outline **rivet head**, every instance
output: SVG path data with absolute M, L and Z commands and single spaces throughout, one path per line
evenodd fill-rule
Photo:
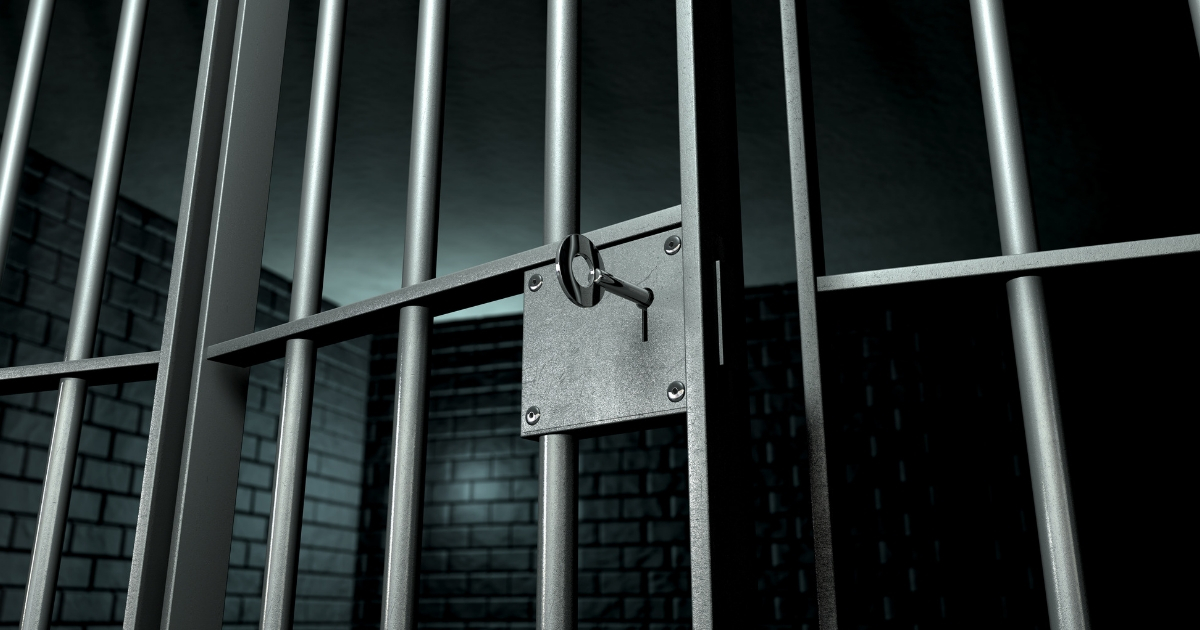
M 667 397 L 670 402 L 679 402 L 684 398 L 686 391 L 684 383 L 680 381 L 674 381 L 667 387 Z
M 530 292 L 536 292 L 542 287 L 543 283 L 543 277 L 539 274 L 533 274 L 529 279 L 528 285 Z
M 664 243 L 664 250 L 666 254 L 671 255 L 678 253 L 681 249 L 681 238 L 677 235 L 669 236 Z
M 524 421 L 531 426 L 536 425 L 540 419 L 541 415 L 540 409 L 536 406 L 532 406 L 524 413 Z

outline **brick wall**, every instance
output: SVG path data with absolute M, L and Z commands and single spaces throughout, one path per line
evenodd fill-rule
M 134 383 L 91 388 L 82 431 L 55 611 L 56 625 L 86 628 L 119 625 L 123 614 L 154 383 Z M 353 583 L 368 357 L 365 339 L 322 350 L 318 356 L 316 393 L 299 582 L 298 622 L 346 626 L 349 619 Z M 0 284 L 0 367 L 61 360 L 91 182 L 30 150 L 27 160 L 12 239 Z M 120 200 L 110 252 L 96 350 L 99 356 L 158 349 L 176 227 L 172 222 L 127 200 Z M 0 625 L 15 626 L 19 620 L 57 392 L 0 397 Z M 252 369 L 226 609 L 227 623 L 257 622 L 282 374 L 278 362 Z M 264 270 L 257 317 L 259 328 L 286 320 L 289 283 Z

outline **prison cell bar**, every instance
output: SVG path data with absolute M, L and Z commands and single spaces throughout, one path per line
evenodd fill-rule
M 214 0 L 223 4 L 219 11 L 210 2 L 209 23 L 233 18 L 226 11 L 238 11 L 229 50 L 228 79 L 211 205 L 211 219 L 196 331 L 197 349 L 250 333 L 254 326 L 288 11 L 289 0 L 259 0 L 239 3 Z M 219 627 L 222 618 L 248 385 L 248 369 L 209 361 L 199 351 L 194 358 L 179 466 L 179 478 L 161 612 L 163 626 L 175 629 Z M 217 64 L 222 51 L 213 50 L 212 63 Z
M 193 373 L 197 354 L 197 332 L 202 304 L 207 254 L 228 91 L 238 0 L 210 0 L 203 34 L 194 105 L 164 319 L 162 343 L 159 357 L 146 454 L 123 625 L 126 630 L 158 630 L 161 626 L 185 431 Z
M 1008 280 L 1007 287 L 1016 364 L 1026 436 L 1037 526 L 1051 627 L 1056 630 L 1085 630 L 1089 624 L 1062 432 L 1062 425 L 1041 276 L 1024 276 Z M 1003 255 L 1036 252 L 1038 246 L 1002 0 L 971 0 L 971 11 Z
M 89 206 L 65 349 L 65 361 L 85 359 L 92 355 L 126 144 L 146 8 L 146 0 L 125 0 L 122 6 Z M 21 626 L 25 630 L 45 630 L 50 625 L 85 402 L 88 382 L 74 377 L 61 380 L 31 561 Z
M 551 246 L 580 230 L 580 103 L 579 48 L 580 11 L 579 0 L 548 0 L 547 23 L 544 206 L 544 242 Z M 578 471 L 578 443 L 575 434 L 546 434 L 539 438 L 540 453 L 535 618 L 539 630 L 567 630 L 576 628 Z
M 8 111 L 0 144 L 0 275 L 2 277 L 8 242 L 13 223 L 21 177 L 44 61 L 54 4 L 54 0 L 32 0 L 29 5 L 15 73 Z
M 400 308 L 398 333 L 390 497 L 388 508 L 388 530 L 380 628 L 387 630 L 411 630 L 416 628 L 425 481 L 428 410 L 429 342 L 433 313 L 428 305 L 411 304 Z M 406 288 L 432 279 L 436 273 L 436 254 L 440 200 L 445 72 L 445 58 L 448 0 L 422 0 L 419 8 L 405 239 L 402 284 Z
M 805 421 L 808 437 L 810 485 L 819 627 L 825 630 L 837 630 L 837 614 L 827 449 L 825 434 L 824 394 L 822 389 L 817 301 L 818 281 L 825 273 L 811 73 L 807 4 L 805 0 L 780 0 L 788 136 L 797 274 L 797 290 L 802 381 Z
M 320 0 L 306 146 L 301 187 L 300 208 L 289 317 L 292 321 L 320 312 L 324 270 L 345 23 L 346 0 Z M 277 453 L 275 467 L 260 625 L 265 630 L 284 630 L 292 627 L 314 390 L 316 346 L 311 339 L 291 339 L 286 350 Z
M 1195 37 L 1197 41 L 1198 48 L 1200 48 L 1200 0 L 1189 0 L 1189 9 L 1194 31 Z
M 731 5 L 726 1 L 676 0 L 682 247 L 684 271 L 684 306 L 686 418 L 692 606 L 692 626 L 698 630 L 742 627 L 746 621 L 746 607 L 753 597 L 753 524 L 749 521 L 750 447 L 746 411 L 742 248 L 736 118 L 734 98 Z

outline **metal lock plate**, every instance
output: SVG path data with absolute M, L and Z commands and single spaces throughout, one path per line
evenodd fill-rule
M 685 380 L 684 367 L 683 259 L 686 242 L 673 256 L 665 252 L 664 243 L 681 232 L 675 229 L 600 250 L 603 269 L 634 285 L 653 290 L 653 303 L 645 312 L 646 341 L 643 341 L 643 312 L 634 303 L 614 295 L 605 295 L 593 308 L 582 308 L 570 302 L 557 281 L 554 263 L 526 272 L 524 280 L 524 321 L 521 418 L 521 437 L 567 432 L 685 412 L 688 398 L 673 402 L 667 398 L 670 383 Z M 539 414 L 534 425 L 526 422 L 526 411 L 535 406 Z M 530 280 L 536 273 L 542 280 L 538 290 L 532 291 Z

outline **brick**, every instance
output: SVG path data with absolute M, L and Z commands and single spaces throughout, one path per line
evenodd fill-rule
M 73 533 L 71 545 L 71 552 L 79 554 L 110 556 L 119 556 L 121 552 L 121 546 L 123 535 L 123 529 L 116 527 L 78 523 L 73 525 Z
M 112 432 L 109 430 L 86 424 L 81 427 L 78 452 L 85 455 L 89 455 L 103 460 L 109 456 L 109 447 L 112 441 Z
M 621 549 L 614 547 L 583 547 L 579 549 L 579 569 L 586 569 L 621 568 Z
M 29 570 L 31 558 L 30 553 L 20 553 L 8 551 L 0 551 L 0 585 L 24 586 L 29 576 Z
M 613 520 L 619 517 L 620 511 L 620 499 L 585 499 L 580 502 L 580 520 Z
M 600 542 L 605 545 L 612 544 L 641 542 L 641 534 L 639 523 L 618 522 L 616 523 L 600 523 Z
M 84 460 L 82 479 L 82 485 L 85 487 L 114 492 L 129 492 L 130 484 L 132 477 L 132 470 L 129 465 L 119 464 L 89 458 Z
M 503 500 L 510 498 L 510 488 L 508 482 L 498 481 L 476 481 L 471 483 L 472 490 L 471 495 L 474 500 L 481 501 Z
M 470 574 L 469 585 L 469 592 L 473 595 L 505 595 L 509 594 L 510 581 L 507 573 L 475 573 Z
M 641 594 L 641 573 L 634 571 L 604 571 L 599 574 L 599 591 L 603 594 Z
M 457 480 L 469 480 L 488 479 L 490 471 L 489 461 L 463 461 L 454 463 L 454 478 Z
M 347 575 L 353 575 L 355 563 L 355 554 L 351 553 L 316 550 L 306 550 L 300 557 L 300 567 L 301 571 L 332 573 Z
M 491 550 L 489 565 L 493 570 L 529 570 L 532 566 L 532 559 L 533 555 L 532 550 L 516 549 L 510 550 Z
M 473 528 L 470 533 L 470 547 L 506 547 L 510 544 L 511 538 L 508 526 L 478 526 Z
M 470 496 L 471 487 L 470 483 L 460 482 L 455 483 L 436 483 L 432 485 L 426 499 L 427 501 L 436 502 L 463 502 L 469 500 Z
M 266 541 L 267 527 L 268 523 L 266 518 L 242 514 L 234 514 L 233 537 L 247 540 L 262 541 Z
M 4 508 L 8 511 L 31 514 L 37 514 L 39 509 L 42 489 L 42 484 L 5 478 L 0 478 L 0 497 L 4 497 Z
M 95 522 L 99 520 L 100 513 L 101 495 L 97 493 L 79 489 L 75 489 L 71 494 L 68 515 L 71 520 Z
M 357 550 L 357 531 L 350 529 L 343 529 L 323 526 L 309 523 L 301 529 L 301 546 L 319 547 L 329 549 L 339 549 L 351 552 Z
M 112 592 L 64 590 L 61 596 L 61 605 L 59 609 L 59 620 L 67 622 L 108 622 L 112 621 L 112 611 L 114 598 Z
M 651 594 L 667 594 L 683 592 L 687 587 L 683 576 L 680 572 L 668 571 L 652 571 L 648 573 L 647 591 Z
M 113 444 L 113 459 L 134 464 L 141 464 L 145 463 L 147 444 L 147 438 L 141 436 L 118 433 L 115 437 Z
M 622 517 L 629 519 L 638 519 L 663 517 L 662 507 L 659 499 L 651 498 L 627 498 L 621 500 L 622 504 Z
M 5 439 L 10 441 L 48 446 L 51 437 L 53 418 L 44 415 L 10 407 L 4 413 L 2 434 Z
M 488 568 L 488 552 L 485 550 L 471 550 L 455 550 L 450 552 L 449 561 L 449 568 L 453 571 L 478 571 Z
M 256 594 L 261 593 L 263 572 L 258 570 L 236 569 L 231 568 L 228 572 L 226 587 L 226 593 L 245 594 Z
M 677 521 L 655 521 L 649 523 L 647 529 L 649 542 L 687 541 L 689 533 L 687 522 Z
M 127 433 L 137 433 L 140 428 L 140 410 L 138 406 L 130 403 L 103 396 L 91 396 L 91 420 L 96 424 L 119 429 Z
M 96 561 L 93 586 L 98 589 L 108 589 L 106 588 L 125 590 L 128 586 L 130 574 L 130 560 L 118 560 L 100 559 Z
M 30 479 L 42 480 L 44 478 L 48 463 L 48 450 L 39 448 L 28 448 L 26 454 L 24 476 Z
M 489 599 L 487 603 L 487 617 L 498 621 L 519 620 L 526 620 L 532 618 L 532 602 L 527 598 L 503 597 L 495 597 Z
M 619 619 L 621 614 L 620 599 L 615 597 L 580 597 L 578 603 L 578 610 L 579 618 L 584 620 L 599 619 Z
M 263 489 L 270 489 L 272 484 L 273 472 L 272 467 L 245 461 L 241 461 L 239 471 L 238 484 Z
M 467 504 L 457 504 L 452 507 L 452 522 L 458 524 L 481 523 L 489 522 L 489 512 L 487 504 L 469 503 Z
M 5 442 L 0 442 L 0 474 L 15 476 L 19 476 L 20 472 L 25 456 L 26 449 L 16 444 Z
M 503 522 L 507 523 L 518 522 L 527 522 L 532 520 L 532 504 L 528 502 L 503 502 L 491 504 L 491 520 L 494 522 Z
M 426 530 L 423 537 L 425 541 L 425 546 L 433 548 L 449 548 L 466 547 L 468 540 L 468 529 L 465 527 L 433 527 Z
M 640 488 L 640 477 L 636 474 L 606 474 L 599 477 L 599 491 L 602 496 L 607 496 L 623 494 L 639 494 Z
M 656 568 L 664 566 L 665 554 L 663 548 L 659 547 L 626 547 L 621 549 L 622 557 L 622 565 L 626 568 Z

